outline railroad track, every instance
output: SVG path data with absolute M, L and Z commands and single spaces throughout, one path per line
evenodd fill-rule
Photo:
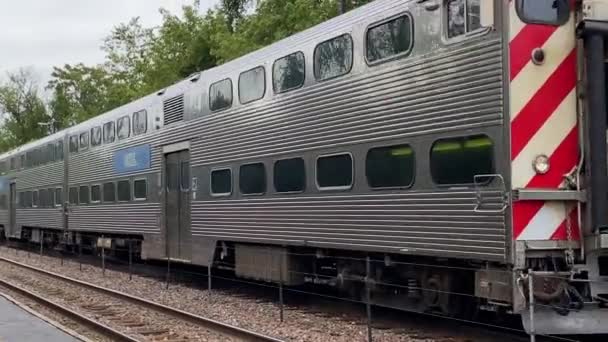
M 68 277 L 4 258 L 0 257 L 0 262 L 10 265 L 0 281 L 0 285 L 17 292 L 110 338 L 119 341 L 171 341 L 175 342 L 203 340 L 213 341 L 217 340 L 277 342 L 281 340 L 207 318 L 131 295 Z

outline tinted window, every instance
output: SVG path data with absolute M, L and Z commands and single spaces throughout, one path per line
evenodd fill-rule
M 474 182 L 474 176 L 484 174 L 493 174 L 493 141 L 488 137 L 480 134 L 480 136 L 446 139 L 439 140 L 434 143 L 431 150 L 431 173 L 434 181 L 438 184 L 469 184 Z
M 399 145 L 401 146 L 382 147 L 370 149 L 367 154 L 366 161 L 366 174 L 369 186 L 374 188 L 379 187 L 406 187 L 412 185 L 414 178 L 414 153 L 412 149 L 409 145 Z
M 79 150 L 84 150 L 88 148 L 89 144 L 89 132 L 85 132 L 80 134 L 79 142 Z
M 133 131 L 135 135 L 142 134 L 146 132 L 147 130 L 147 114 L 146 110 L 142 110 L 133 114 Z
M 48 143 L 46 149 L 46 161 L 48 162 L 52 162 L 56 160 L 55 145 L 52 143 Z
M 349 187 L 352 185 L 353 173 L 352 157 L 348 154 L 340 154 L 331 156 L 319 157 L 317 160 L 317 183 L 320 188 L 343 187 Z
M 103 186 L 103 201 L 106 202 L 115 202 L 116 198 L 115 189 L 115 184 L 111 182 L 109 183 L 104 183 Z
M 130 182 L 127 180 L 122 180 L 124 181 L 119 181 L 117 184 L 117 197 L 118 201 L 130 201 L 131 199 L 131 193 Z
M 239 99 L 241 103 L 246 103 L 254 101 L 260 99 L 264 96 L 266 87 L 265 76 L 265 68 L 260 66 L 251 70 L 241 73 L 239 77 Z
M 263 163 L 257 163 L 240 166 L 239 174 L 239 184 L 241 193 L 246 194 L 263 194 L 266 190 L 266 176 L 265 167 Z
M 134 188 L 133 193 L 134 191 L 134 199 L 141 200 L 145 200 L 147 197 L 147 181 L 144 179 L 140 179 L 138 180 L 134 180 L 133 186 Z
M 62 141 L 58 141 L 55 146 L 55 150 L 56 160 L 60 161 L 63 160 L 63 143 Z
M 170 191 L 174 191 L 178 190 L 179 184 L 179 173 L 178 168 L 179 164 L 175 163 L 167 163 L 166 168 L 166 179 L 167 189 Z
M 219 195 L 226 195 L 232 193 L 232 184 L 231 169 L 223 169 L 221 170 L 213 170 L 211 173 L 211 190 L 212 194 Z
M 569 17 L 569 7 L 568 0 L 517 0 L 517 11 L 522 21 L 529 23 L 535 23 L 555 25 L 561 25 L 568 21 Z
M 27 207 L 29 208 L 33 206 L 33 195 L 32 191 L 26 191 L 25 194 L 25 207 Z
M 21 156 L 20 154 L 20 168 L 22 168 L 22 169 L 26 167 L 26 164 L 25 159 L 26 161 L 26 157 L 23 153 Z M 28 152 L 28 155 L 32 155 L 34 153 L 32 152 Z M 27 160 L 32 161 L 33 161 L 33 158 L 30 158 Z M 27 166 L 31 166 L 34 165 L 33 163 L 28 165 Z
M 58 205 L 62 205 L 63 203 L 63 189 L 61 188 L 56 188 L 55 191 L 55 204 Z
M 47 189 L 47 204 L 49 207 L 53 207 L 55 204 L 55 190 L 54 188 L 51 188 Z
M 92 146 L 96 146 L 101 145 L 102 141 L 102 136 L 101 127 L 97 126 L 91 129 L 91 144 Z
M 101 192 L 100 185 L 92 185 L 91 188 L 91 201 L 92 203 L 96 203 L 101 201 Z
M 118 139 L 125 139 L 129 137 L 130 135 L 130 120 L 129 116 L 125 116 L 117 120 L 117 133 Z
M 69 151 L 72 153 L 78 152 L 78 136 L 70 136 L 69 141 Z
M 294 158 L 290 159 L 279 160 L 274 163 L 274 187 L 277 192 L 294 192 L 303 191 L 305 187 L 305 164 L 303 158 Z
M 347 34 L 343 35 L 319 44 L 315 49 L 314 56 L 314 71 L 315 77 L 319 80 L 324 80 L 346 74 L 351 70 L 353 61 L 353 45 L 351 36 Z
M 210 86 L 209 94 L 210 108 L 213 111 L 229 108 L 232 104 L 232 83 L 230 79 L 226 79 L 215 83 Z
M 48 192 L 46 189 L 43 189 L 39 190 L 39 206 L 42 207 L 47 207 L 48 205 Z
M 373 27 L 369 28 L 367 32 L 366 39 L 367 49 L 366 54 L 368 62 L 374 62 L 380 60 L 389 58 L 396 55 L 402 54 L 410 50 L 412 43 L 412 23 L 409 15 L 405 15 Z
M 78 188 L 74 187 L 70 187 L 72 188 L 69 188 L 69 203 L 74 205 L 78 204 Z
M 89 187 L 87 186 L 80 186 L 79 193 L 79 203 L 82 204 L 88 204 L 89 202 Z
M 305 60 L 303 52 L 297 52 L 279 59 L 274 62 L 273 67 L 273 88 L 275 93 L 279 93 L 301 87 L 304 83 L 305 77 Z
M 16 158 L 14 157 L 13 156 L 10 160 L 10 168 L 11 170 L 15 170 L 16 168 Z
M 447 4 L 447 19 L 448 23 L 447 28 L 448 37 L 450 38 L 458 36 L 481 28 L 480 14 L 480 0 L 450 0 Z
M 32 206 L 34 207 L 38 207 L 39 205 L 39 193 L 38 191 L 34 191 L 32 192 L 33 198 Z
M 115 126 L 114 121 L 110 121 L 112 122 L 108 122 L 103 125 L 103 142 L 106 143 L 110 143 L 115 141 Z

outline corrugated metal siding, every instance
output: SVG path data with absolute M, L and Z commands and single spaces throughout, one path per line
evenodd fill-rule
M 161 213 L 161 206 L 157 203 L 126 203 L 124 204 L 76 207 L 70 212 L 69 223 L 69 230 L 82 230 L 102 232 L 129 233 L 133 234 L 142 233 L 159 233 L 159 221 Z
M 252 110 L 235 113 L 229 116 L 213 116 L 189 128 L 205 139 L 196 140 L 192 149 L 192 161 L 194 165 L 223 162 L 233 160 L 295 152 L 426 134 L 436 134 L 456 130 L 502 124 L 502 57 L 501 40 L 480 40 L 477 44 L 442 53 L 392 69 L 371 69 L 380 71 L 361 74 L 339 82 L 318 85 L 301 92 L 298 96 L 284 101 L 271 101 L 269 105 Z
M 502 260 L 505 254 L 505 228 L 504 215 L 472 212 L 475 205 L 475 193 L 471 191 L 440 191 L 436 192 L 407 192 L 395 194 L 285 197 L 279 198 L 194 202 L 192 216 L 193 235 L 208 236 L 229 240 L 284 242 L 300 245 L 354 249 L 381 250 L 431 255 L 439 253 L 447 257 L 467 257 Z M 500 206 L 501 196 L 494 196 L 494 207 Z
M 36 188 L 40 188 L 53 187 L 63 183 L 64 179 L 64 161 L 60 161 L 49 164 L 43 165 L 29 169 L 18 171 L 16 183 L 17 190 Z
M 123 141 L 103 146 L 90 150 L 71 155 L 69 161 L 69 185 L 88 184 L 113 179 L 119 177 L 147 173 L 153 171 L 159 171 L 162 160 L 161 149 L 153 147 L 160 145 L 160 134 L 153 135 L 149 134 L 129 138 Z M 139 171 L 131 173 L 118 175 L 114 173 L 113 164 L 113 155 L 118 150 L 149 143 L 153 146 L 151 154 L 151 169 Z
M 17 224 L 21 226 L 50 228 L 59 229 L 63 229 L 63 221 L 61 212 L 59 208 L 30 208 L 26 209 L 16 209 L 16 218 Z

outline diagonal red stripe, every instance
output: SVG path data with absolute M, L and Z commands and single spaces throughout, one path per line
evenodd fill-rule
M 571 223 L 571 231 L 572 235 L 571 236 L 572 240 L 576 241 L 580 240 L 579 231 L 578 218 L 578 214 L 575 206 L 570 212 L 569 215 Z M 550 239 L 553 240 L 567 240 L 568 237 L 566 228 L 567 224 L 566 220 L 564 220 L 552 235 Z
M 579 152 L 578 147 L 578 128 L 575 126 L 557 148 L 550 157 L 550 168 L 549 172 L 543 175 L 535 175 L 525 187 L 537 188 L 535 187 L 546 188 L 557 188 L 563 180 L 563 176 L 571 170 L 577 164 Z M 513 207 L 513 236 L 516 240 L 532 219 L 541 209 L 545 201 L 523 201 L 521 202 L 514 202 Z
M 513 80 L 525 66 L 530 61 L 532 52 L 536 48 L 540 48 L 558 28 L 550 25 L 538 25 L 528 24 L 511 40 L 509 48 L 510 68 L 510 79 Z
M 512 150 L 511 157 L 513 161 L 527 144 L 566 97 L 576 86 L 576 51 L 574 48 L 572 51 L 543 85 L 534 96 L 524 107 L 511 124 L 512 140 Z

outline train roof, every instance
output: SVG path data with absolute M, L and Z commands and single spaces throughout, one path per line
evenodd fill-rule
M 342 33 L 349 33 L 355 25 L 361 21 L 370 22 L 378 20 L 387 11 L 397 8 L 404 8 L 415 0 L 377 0 L 319 24 L 310 28 L 228 62 L 206 70 L 195 73 L 165 88 L 135 100 L 109 111 L 40 139 L 28 143 L 0 155 L 0 160 L 4 160 L 33 148 L 61 139 L 68 135 L 82 132 L 85 128 L 89 128 L 125 115 L 129 115 L 144 108 L 148 104 L 153 101 L 157 101 L 181 94 L 192 88 L 210 84 L 221 80 L 236 72 L 243 72 L 261 65 L 271 67 L 275 60 L 297 51 L 303 50 L 303 46 L 333 38 Z

